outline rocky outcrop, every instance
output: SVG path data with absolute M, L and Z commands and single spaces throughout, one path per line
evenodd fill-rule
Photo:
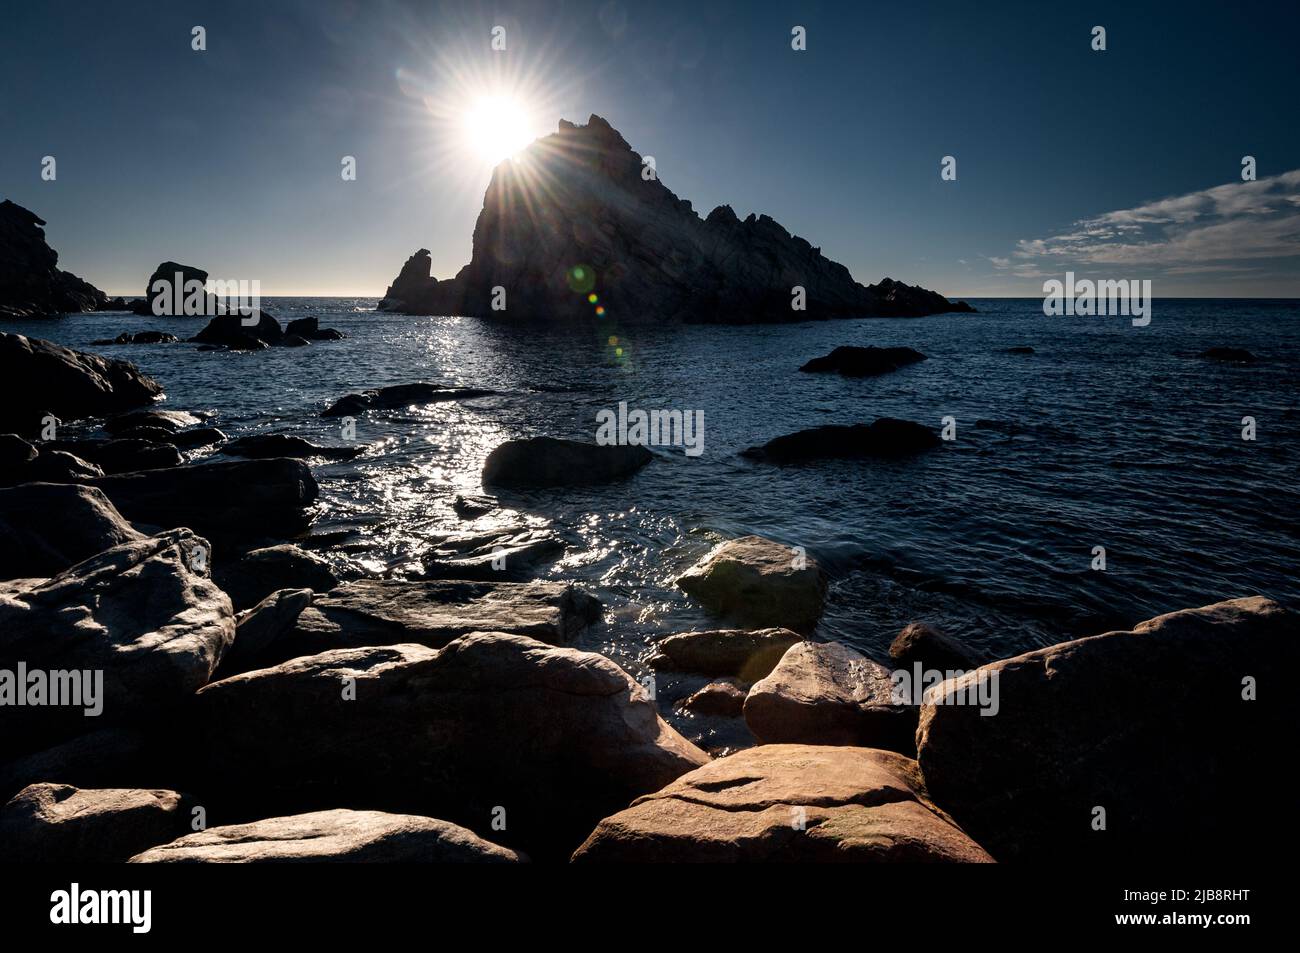
M 6 861 L 24 863 L 100 864 L 125 862 L 135 854 L 183 835 L 190 829 L 189 805 L 183 796 L 171 790 L 121 789 L 82 790 L 67 784 L 42 783 L 29 786 L 0 809 L 0 844 L 4 844 Z
M 923 706 L 918 733 L 918 758 L 933 797 L 999 859 L 1121 860 L 1250 856 L 1266 845 L 1269 856 L 1285 855 L 1296 844 L 1294 830 L 1283 827 L 1260 799 L 1260 788 L 1294 742 L 1294 703 L 1286 686 L 1300 661 L 1297 617 L 1273 601 L 1257 596 L 1159 616 L 1133 628 L 1068 642 L 998 661 L 941 684 L 932 703 Z M 996 691 L 996 715 L 986 717 L 971 700 L 978 680 Z
M 278 459 L 208 463 L 106 476 L 86 482 L 101 489 L 119 511 L 131 522 L 166 528 L 185 526 L 196 530 L 220 546 L 246 543 L 274 537 L 287 538 L 305 530 L 312 517 L 307 508 L 316 499 L 318 488 L 309 468 L 298 460 Z
M 526 487 L 543 487 L 600 483 L 627 477 L 649 462 L 653 456 L 644 446 L 588 444 L 572 440 L 544 437 L 508 441 L 494 449 L 487 457 L 482 472 L 483 486 Z
M 781 627 L 755 630 L 729 629 L 672 634 L 657 642 L 655 654 L 646 663 L 654 669 L 694 672 L 712 676 L 735 676 L 749 683 L 755 682 L 769 674 L 790 647 L 802 641 L 802 635 Z
M 83 486 L 36 483 L 0 490 L 0 536 L 6 543 L 0 547 L 0 579 L 53 576 L 84 560 L 124 543 L 143 538 L 115 509 L 100 490 Z
M 209 547 L 206 541 L 183 529 L 122 543 L 48 580 L 0 584 L 0 669 L 17 673 L 20 663 L 27 672 L 71 672 L 76 676 L 60 688 L 76 689 L 80 704 L 5 707 L 6 730 L 0 736 L 0 758 L 64 740 L 93 727 L 153 712 L 182 700 L 207 682 L 234 636 L 234 615 L 228 598 L 196 567 L 195 551 Z M 103 673 L 98 690 L 93 680 Z
M 160 264 L 151 275 L 147 282 L 143 299 L 135 302 L 132 309 L 136 314 L 144 316 L 179 316 L 175 307 L 175 299 L 178 295 L 183 301 L 186 296 L 186 286 L 191 282 L 198 282 L 199 286 L 205 286 L 209 273 L 199 268 L 169 261 Z M 155 290 L 155 283 L 161 281 L 167 283 L 167 290 Z M 209 296 L 204 292 L 205 308 Z
M 677 585 L 719 615 L 756 627 L 781 627 L 805 634 L 814 628 L 822 613 L 827 589 L 827 580 L 819 565 L 803 552 L 758 536 L 746 536 L 720 544 L 698 563 L 677 579 Z
M 326 561 L 292 544 L 280 544 L 251 551 L 234 560 L 218 560 L 213 567 L 212 578 L 230 597 L 236 610 L 253 607 L 277 590 L 303 588 L 319 592 L 326 592 L 336 587 L 340 582 Z
M 20 318 L 93 311 L 101 307 L 107 299 L 103 292 L 74 275 L 57 268 L 58 254 L 47 244 L 44 232 L 45 221 L 26 208 L 7 200 L 0 202 L 0 317 Z
M 161 395 L 163 389 L 131 363 L 78 352 L 44 340 L 0 332 L 0 431 L 35 437 L 41 432 L 46 416 L 66 421 L 102 416 L 149 404 Z
M 364 452 L 365 446 L 343 447 L 329 447 L 316 445 L 301 437 L 282 434 L 254 434 L 234 440 L 221 448 L 223 454 L 239 456 L 249 459 L 264 459 L 276 457 L 295 458 L 319 457 L 334 460 L 345 460 L 354 458 Z
M 931 428 L 908 421 L 880 417 L 873 424 L 829 425 L 809 429 L 776 438 L 759 447 L 751 447 L 741 452 L 741 456 L 755 460 L 780 464 L 799 463 L 822 459 L 900 458 L 914 455 L 941 445 L 940 437 Z
M 233 350 L 256 350 L 283 344 L 284 334 L 279 323 L 272 315 L 260 310 L 247 315 L 236 313 L 219 314 L 211 319 L 207 325 L 190 340 L 201 344 Z
M 894 703 L 890 671 L 847 646 L 836 643 L 803 642 L 789 649 L 772 672 L 752 687 L 744 703 L 745 721 L 760 743 L 782 743 L 859 746 L 891 749 L 911 755 L 915 750 L 916 708 Z
M 209 783 L 231 797 L 254 797 L 260 810 L 285 802 L 299 810 L 339 803 L 380 810 L 407 811 L 445 818 L 488 836 L 494 819 L 506 821 L 499 840 L 539 857 L 570 852 L 601 818 L 709 760 L 659 718 L 654 702 L 623 670 L 601 656 L 501 633 L 476 633 L 457 639 L 441 650 L 410 644 L 337 650 L 217 681 L 197 693 L 197 712 L 203 733 Z
M 926 355 L 907 347 L 894 347 L 886 348 L 874 347 L 842 346 L 836 348 L 828 355 L 810 360 L 801 367 L 799 371 L 816 373 L 835 372 L 847 377 L 878 376 L 927 359 Z
M 766 745 L 738 752 L 686 774 L 658 792 L 638 799 L 629 808 L 603 820 L 572 857 L 575 862 L 948 862 L 985 863 L 992 858 L 929 799 L 915 762 L 897 753 L 866 748 Z
M 335 329 L 327 328 L 323 329 L 319 327 L 319 320 L 315 315 L 290 321 L 285 328 L 285 334 L 302 338 L 309 341 L 322 341 L 341 340 L 346 338 L 346 334 Z
M 555 646 L 572 642 L 585 627 L 599 619 L 600 605 L 592 596 L 567 584 L 541 581 L 526 582 L 420 581 L 360 579 L 348 582 L 314 598 L 302 612 L 293 631 L 278 640 L 257 663 L 266 665 L 337 648 L 416 643 L 439 648 L 466 634 L 478 631 L 495 631 L 523 635 Z
M 134 333 L 123 332 L 113 339 L 102 339 L 91 342 L 94 345 L 99 346 L 137 344 L 166 344 L 179 342 L 179 338 L 175 334 L 154 330 L 149 330 Z
M 451 280 L 431 280 L 429 253 L 422 249 L 407 261 L 379 306 L 381 310 L 503 318 L 596 319 L 588 295 L 595 292 L 603 309 L 619 321 L 691 321 L 733 323 L 869 316 L 906 316 L 972 309 L 936 294 L 886 279 L 875 286 L 860 286 L 845 268 L 765 215 L 739 219 L 728 205 L 717 208 L 704 220 L 646 170 L 642 159 L 604 119 L 593 115 L 584 127 L 561 120 L 557 133 L 531 144 L 518 162 L 504 162 L 495 169 L 474 231 L 472 261 Z M 505 309 L 493 308 L 494 287 L 506 290 Z M 794 287 L 803 288 L 803 310 L 795 310 Z
M 469 399 L 494 395 L 494 391 L 477 388 L 448 388 L 428 383 L 413 383 L 367 390 L 363 392 L 345 395 L 321 413 L 323 417 L 356 416 L 369 410 L 398 409 L 419 405 Z
M 188 835 L 130 858 L 130 863 L 512 863 L 528 860 L 525 856 L 486 841 L 466 829 L 444 821 L 421 816 L 337 809 L 214 828 Z

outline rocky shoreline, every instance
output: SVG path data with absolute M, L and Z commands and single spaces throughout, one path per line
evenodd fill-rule
M 1172 613 L 1134 626 L 994 661 L 918 621 L 898 634 L 885 659 L 817 638 L 828 576 L 812 557 L 756 535 L 726 541 L 680 574 L 676 584 L 718 620 L 718 628 L 664 636 L 642 675 L 573 643 L 604 623 L 600 603 L 576 584 L 534 578 L 568 543 L 541 530 L 446 536 L 430 548 L 422 574 L 403 579 L 341 574 L 302 546 L 317 492 L 310 462 L 362 452 L 273 434 L 233 441 L 200 415 L 154 407 L 163 389 L 133 366 L 7 333 L 0 340 L 6 391 L 0 414 L 0 708 L 0 848 L 17 860 L 171 863 L 322 861 L 589 862 L 845 861 L 1115 861 L 1147 856 L 1235 856 L 1280 839 L 1240 769 L 1275 761 L 1293 723 L 1274 676 L 1298 662 L 1295 614 L 1260 595 Z M 631 479 L 654 455 L 541 437 L 502 444 L 487 458 L 483 485 L 503 488 Z M 467 396 L 426 384 L 348 394 L 324 413 L 362 413 Z M 896 456 L 928 447 L 934 435 L 882 420 L 852 442 L 851 456 Z M 663 718 L 672 704 L 691 714 L 730 722 L 746 743 L 706 751 Z M 919 357 L 842 352 L 825 370 L 876 373 Z M 819 433 L 760 457 L 813 460 L 836 442 Z M 46 440 L 48 419 L 97 423 L 104 436 Z M 656 674 L 682 674 L 690 690 L 678 700 L 659 694 Z M 496 504 L 487 497 L 457 501 L 475 513 Z

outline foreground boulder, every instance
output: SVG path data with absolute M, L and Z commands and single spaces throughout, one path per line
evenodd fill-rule
M 990 664 L 937 687 L 934 702 L 923 706 L 918 733 L 918 757 L 932 796 L 999 859 L 1050 860 L 1243 857 L 1265 852 L 1274 857 L 1295 846 L 1296 834 L 1261 803 L 1260 785 L 1294 742 L 1294 703 L 1286 686 L 1300 661 L 1296 616 L 1271 600 L 1256 596 L 1159 616 L 1135 627 L 1052 646 Z M 969 700 L 976 679 L 997 690 L 997 715 L 987 718 Z
M 27 436 L 40 435 L 46 416 L 66 421 L 107 415 L 153 402 L 163 391 L 159 385 L 128 362 L 82 353 L 43 340 L 0 332 L 0 430 Z
M 477 631 L 496 631 L 524 635 L 555 646 L 572 642 L 585 627 L 599 619 L 600 605 L 595 598 L 568 584 L 540 581 L 527 582 L 417 581 L 361 579 L 348 582 L 314 598 L 302 612 L 292 632 L 279 639 L 258 660 L 265 665 L 337 648 L 395 644 L 404 641 L 439 648 L 466 634 Z
M 872 424 L 828 425 L 809 429 L 776 438 L 759 447 L 751 447 L 741 452 L 741 457 L 780 464 L 797 463 L 820 459 L 900 458 L 913 455 L 941 445 L 940 437 L 933 429 L 913 422 L 881 417 Z
M 130 858 L 131 863 L 508 863 L 524 861 L 528 858 L 484 840 L 462 827 L 430 817 L 337 809 L 214 828 L 190 835 Z
M 318 592 L 326 592 L 338 585 L 339 581 L 326 561 L 292 544 L 280 544 L 251 551 L 234 560 L 220 560 L 213 566 L 212 578 L 230 597 L 236 610 L 250 608 L 278 590 L 289 588 L 304 588 Z
M 861 377 L 881 375 L 927 359 L 926 355 L 909 347 L 882 348 L 873 346 L 862 347 L 854 346 L 842 346 L 836 348 L 828 355 L 810 360 L 801 367 L 799 371 L 816 373 L 835 372 L 847 377 Z
M 835 643 L 802 642 L 789 649 L 771 673 L 753 685 L 744 702 L 744 716 L 749 729 L 762 744 L 783 743 L 859 746 L 890 749 L 910 754 L 915 751 L 916 708 L 895 702 L 890 671 L 847 646 Z
M 653 669 L 694 672 L 712 676 L 735 676 L 748 683 L 757 681 L 770 673 L 790 647 L 802 641 L 802 636 L 786 628 L 769 628 L 754 630 L 732 629 L 678 633 L 665 637 L 656 643 L 656 653 L 646 662 Z
M 508 441 L 494 449 L 486 459 L 482 473 L 483 486 L 496 485 L 510 487 L 544 487 L 599 483 L 624 478 L 638 470 L 652 459 L 652 453 L 643 446 L 590 444 L 545 436 Z
M 8 689 L 27 692 L 27 704 L 3 708 L 6 730 L 0 733 L 0 758 L 34 749 L 122 719 L 154 713 L 187 697 L 207 682 L 234 636 L 234 615 L 228 598 L 194 566 L 194 552 L 208 548 L 208 542 L 183 529 L 122 543 L 48 580 L 0 584 L 0 671 L 45 673 L 44 703 L 34 704 L 31 684 L 23 686 L 16 677 Z M 71 694 L 59 706 L 51 703 L 56 692 Z M 71 677 L 53 678 L 50 672 L 71 672 Z
M 318 488 L 309 468 L 298 460 L 279 459 L 206 463 L 101 477 L 87 482 L 101 489 L 119 511 L 132 522 L 167 528 L 187 526 L 201 533 L 220 546 L 272 537 L 290 537 L 306 529 L 311 520 L 306 508 L 317 499 Z
M 0 548 L 0 579 L 53 576 L 86 559 L 126 542 L 143 538 L 117 511 L 99 489 L 75 485 L 31 483 L 21 486 L 0 490 L 0 537 L 6 541 Z
M 344 396 L 321 413 L 323 417 L 356 416 L 369 410 L 392 409 L 401 409 L 413 406 L 491 396 L 496 392 L 477 388 L 448 388 L 428 383 L 413 383 L 368 390 Z
M 520 163 L 499 164 L 492 176 L 474 229 L 472 261 L 454 277 L 440 282 L 430 277 L 431 256 L 422 248 L 406 262 L 378 306 L 380 310 L 490 318 L 596 321 L 590 292 L 620 321 L 744 323 L 869 316 L 908 316 L 971 309 L 935 293 L 887 279 L 864 288 L 844 268 L 764 214 L 740 220 L 729 206 L 719 206 L 704 219 L 657 178 L 644 175 L 643 159 L 606 120 L 593 114 L 585 126 L 561 120 L 557 132 L 535 142 L 523 151 Z M 507 312 L 493 309 L 494 286 L 510 289 Z M 792 308 L 792 287 L 802 288 L 803 311 Z M 548 187 L 539 193 L 531 176 L 540 176 Z
M 629 808 L 603 820 L 572 857 L 575 862 L 991 862 L 990 856 L 929 800 L 915 762 L 897 753 L 866 748 L 766 745 L 738 752 L 686 774 L 658 792 L 638 799 Z
M 96 864 L 125 862 L 139 852 L 181 836 L 190 830 L 189 805 L 180 793 L 168 790 L 120 789 L 83 790 L 67 784 L 42 783 L 26 788 L 0 810 L 0 843 L 5 846 L 7 862 L 30 863 Z
M 215 682 L 199 692 L 196 700 L 210 783 L 232 798 L 253 799 L 260 810 L 279 803 L 299 804 L 298 810 L 335 803 L 443 817 L 488 836 L 494 818 L 505 817 L 507 830 L 489 835 L 541 857 L 571 851 L 600 818 L 709 760 L 659 718 L 654 702 L 624 671 L 604 657 L 501 633 L 475 633 L 458 639 L 440 650 L 409 644 L 332 651 Z
M 105 303 L 106 297 L 103 292 L 76 276 L 57 267 L 58 253 L 47 244 L 43 228 L 46 222 L 27 209 L 9 200 L 0 202 L 0 317 L 17 318 L 95 311 Z
M 752 534 L 720 544 L 676 581 L 679 586 L 715 613 L 756 627 L 781 627 L 804 633 L 813 630 L 823 611 L 828 581 L 815 561 L 789 547 Z

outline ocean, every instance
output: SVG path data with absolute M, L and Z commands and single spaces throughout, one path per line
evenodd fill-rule
M 339 566 L 369 573 L 404 572 L 434 533 L 518 526 L 552 527 L 571 543 L 568 555 L 542 575 L 578 581 L 604 600 L 607 619 L 580 642 L 639 672 L 656 635 L 716 624 L 672 582 L 718 540 L 754 532 L 806 550 L 831 576 L 829 602 L 817 636 L 849 643 L 880 661 L 901 626 L 926 620 L 994 658 L 1131 624 L 1160 613 L 1257 593 L 1300 605 L 1300 450 L 1300 301 L 1156 300 L 1150 326 L 1135 328 L 1126 317 L 1045 317 L 1040 299 L 973 300 L 980 313 L 757 326 L 566 326 L 373 313 L 374 299 L 280 298 L 262 302 L 282 323 L 310 314 L 350 335 L 347 340 L 250 353 L 202 353 L 190 344 L 91 346 L 90 341 L 153 327 L 192 335 L 203 321 L 101 313 L 5 324 L 6 329 L 133 361 L 165 386 L 167 407 L 212 412 L 229 436 L 273 430 L 339 444 L 339 420 L 319 417 L 322 408 L 349 391 L 415 381 L 492 388 L 499 396 L 362 416 L 356 434 L 370 449 L 354 461 L 314 466 L 322 494 L 313 532 L 348 532 L 350 545 L 328 555 Z M 457 493 L 477 493 L 485 455 L 506 439 L 540 434 L 594 440 L 597 413 L 628 408 L 703 411 L 703 453 L 658 447 L 655 460 L 629 480 L 608 485 L 499 495 L 505 509 L 468 522 L 450 506 Z M 939 426 L 954 417 L 957 438 L 913 460 L 831 461 L 785 467 L 742 460 L 737 451 L 800 428 L 871 421 L 886 415 Z M 913 347 L 929 358 L 876 379 L 798 372 L 803 362 L 845 344 Z M 1247 348 L 1260 359 L 1254 365 L 1222 364 L 1195 356 L 1212 345 Z M 1243 417 L 1255 418 L 1256 440 L 1242 440 Z M 1092 569 L 1097 546 L 1105 549 L 1106 570 Z

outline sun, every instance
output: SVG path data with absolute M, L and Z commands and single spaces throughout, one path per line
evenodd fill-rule
M 478 97 L 470 103 L 463 116 L 463 129 L 467 145 L 485 160 L 494 164 L 515 155 L 535 139 L 529 112 L 519 100 L 509 95 L 491 95 Z

